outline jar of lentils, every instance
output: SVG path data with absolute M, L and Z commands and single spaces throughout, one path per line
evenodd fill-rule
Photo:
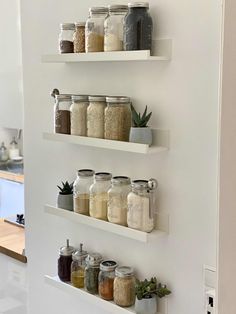
M 78 22 L 76 23 L 75 24 L 75 31 L 73 39 L 74 45 L 74 53 L 84 53 L 85 51 L 85 22 Z
M 114 302 L 118 305 L 122 307 L 128 307 L 133 305 L 135 301 L 135 278 L 133 269 L 130 267 L 122 266 L 116 268 L 115 273 L 116 277 L 114 281 Z
M 71 132 L 70 113 L 71 99 L 71 95 L 67 94 L 58 94 L 60 95 L 55 95 L 54 115 L 54 133 L 70 134 Z
M 117 263 L 114 261 L 104 261 L 100 264 L 99 283 L 99 296 L 103 299 L 107 300 L 108 301 L 112 301 L 113 299 L 113 286 L 115 275 L 115 270 L 117 266 Z
M 87 116 L 88 100 L 88 96 L 84 95 L 72 95 L 72 104 L 70 108 L 71 116 L 71 134 L 74 135 L 83 136 L 87 136 Z
M 59 37 L 59 52 L 62 53 L 73 53 L 74 51 L 73 36 L 74 38 L 75 24 L 73 23 L 63 23 L 59 25 L 61 30 Z
M 89 137 L 100 138 L 104 138 L 104 116 L 106 105 L 106 97 L 104 96 L 89 96 L 89 105 L 87 111 L 87 136 Z
M 102 258 L 101 254 L 97 253 L 91 253 L 87 256 L 86 260 L 85 277 L 85 287 L 88 292 L 92 294 L 97 294 L 98 292 L 98 278 L 100 270 L 100 263 L 102 262 Z

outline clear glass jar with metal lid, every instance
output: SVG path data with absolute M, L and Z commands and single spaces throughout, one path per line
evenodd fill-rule
M 131 115 L 131 103 L 129 97 L 124 97 L 118 96 L 116 97 L 106 97 L 107 106 L 105 110 L 105 139 L 115 140 L 122 141 L 129 141 L 129 136 L 131 125 L 132 118 Z
M 132 192 L 130 192 L 127 198 L 128 204 L 128 210 L 127 219 L 128 227 L 139 230 L 145 232 L 151 232 L 155 226 L 154 222 L 155 200 L 155 195 L 154 191 L 157 189 L 158 182 L 154 179 L 150 179 L 149 181 L 143 180 L 138 180 L 132 181 Z
M 74 37 L 75 28 L 75 24 L 73 23 L 64 23 L 60 24 L 60 31 L 61 29 L 59 36 L 59 52 L 62 53 L 72 53 L 74 52 L 73 35 Z
M 102 255 L 98 253 L 91 253 L 87 256 L 86 260 L 85 277 L 85 287 L 88 292 L 92 294 L 97 294 L 98 292 L 98 278 L 100 270 L 100 264 L 102 261 Z
M 85 26 L 86 22 L 79 22 L 75 23 L 75 31 L 73 36 L 74 52 L 75 53 L 84 53 L 85 51 Z
M 71 116 L 71 134 L 74 135 L 83 136 L 87 136 L 87 116 L 88 100 L 88 96 L 86 95 L 72 95 L 72 104 L 70 108 Z
M 117 266 L 117 263 L 114 261 L 112 261 L 108 260 L 110 261 L 105 261 L 101 262 L 100 266 L 99 281 L 99 296 L 103 299 L 107 300 L 108 301 L 112 301 L 113 299 L 113 286 L 115 275 L 115 270 Z
M 108 14 L 108 8 L 106 7 L 91 7 L 89 10 L 89 17 L 87 21 L 86 20 L 85 33 L 85 48 L 86 52 L 99 52 L 104 51 L 104 21 Z
M 58 94 L 60 95 L 55 95 L 54 115 L 54 133 L 70 134 L 71 132 L 70 112 L 71 100 L 71 95 L 67 94 Z
M 152 46 L 152 36 L 153 24 L 152 19 L 149 13 L 149 2 L 134 2 L 128 4 L 129 10 L 127 14 L 124 19 L 124 50 L 151 50 Z
M 72 254 L 71 274 L 71 282 L 74 287 L 79 288 L 84 288 L 85 269 L 86 265 L 86 259 L 88 255 L 87 251 L 84 251 L 83 249 L 83 245 L 81 242 L 80 247 L 80 249 L 76 251 Z
M 107 221 L 107 213 L 108 195 L 108 191 L 111 185 L 111 181 L 112 175 L 109 173 L 103 172 L 99 172 L 101 173 L 96 173 L 94 176 L 94 182 L 90 188 L 90 202 L 89 206 L 90 216 L 99 219 Z
M 130 267 L 125 266 L 121 266 L 116 268 L 115 273 L 116 276 L 114 282 L 114 302 L 118 305 L 122 307 L 128 307 L 133 305 L 135 301 L 135 281 L 134 270 Z
M 100 138 L 104 138 L 104 116 L 106 105 L 106 97 L 104 96 L 89 96 L 89 105 L 87 109 L 87 136 L 89 137 Z
M 69 245 L 69 241 L 67 238 L 67 245 L 60 248 L 60 255 L 58 261 L 58 275 L 61 281 L 65 282 L 69 282 L 71 279 L 71 272 L 72 254 L 73 254 L 75 250 L 74 247 Z
M 109 8 L 109 14 L 105 21 L 104 26 L 105 31 L 104 42 L 104 51 L 122 51 L 123 49 L 123 26 L 124 18 L 128 11 L 128 6 L 124 5 L 109 5 L 108 10 Z
M 116 176 L 118 177 L 113 177 L 111 181 L 112 185 L 108 192 L 108 220 L 109 222 L 125 226 L 127 226 L 127 213 L 128 209 L 127 202 L 127 197 L 131 190 L 131 183 L 130 178 L 123 176 Z
M 90 169 L 80 169 L 82 170 L 78 170 L 77 178 L 76 179 L 73 186 L 73 198 L 74 210 L 75 212 L 80 214 L 89 215 L 89 205 L 90 191 L 90 187 L 93 183 L 93 179 L 94 171 Z

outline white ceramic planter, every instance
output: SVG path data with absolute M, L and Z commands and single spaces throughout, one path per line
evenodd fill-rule
M 146 144 L 150 146 L 152 145 L 152 140 L 153 140 L 152 136 L 152 132 L 151 128 L 147 127 L 141 128 L 135 127 L 131 127 L 130 131 L 130 135 L 129 140 L 130 142 L 137 143 Z
M 136 296 L 135 307 L 135 313 L 140 314 L 156 314 L 157 312 L 157 297 L 155 296 L 151 297 L 153 298 L 138 300 Z
M 73 211 L 73 194 L 65 195 L 58 194 L 57 201 L 57 207 L 60 208 L 65 209 L 71 211 Z

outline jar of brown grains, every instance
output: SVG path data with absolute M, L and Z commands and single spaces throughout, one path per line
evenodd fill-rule
M 54 107 L 54 133 L 70 134 L 71 132 L 70 111 L 71 101 L 71 95 L 67 94 L 58 94 L 60 95 L 55 95 L 56 101 Z
M 123 266 L 121 267 L 117 267 L 115 271 L 116 279 L 115 277 L 114 284 L 114 302 L 118 305 L 122 307 L 128 307 L 133 305 L 135 301 L 135 278 L 133 269 L 130 267 Z
M 78 22 L 76 23 L 75 24 L 74 42 L 74 53 L 84 53 L 85 51 L 85 22 Z

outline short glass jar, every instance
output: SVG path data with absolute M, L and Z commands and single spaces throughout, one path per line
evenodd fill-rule
M 55 95 L 54 115 L 54 133 L 70 134 L 71 132 L 70 112 L 71 100 L 71 95 L 67 94 L 58 94 L 60 95 Z
M 71 273 L 72 255 L 75 251 L 74 247 L 69 245 L 69 240 L 67 240 L 67 245 L 60 248 L 60 252 L 59 253 L 60 255 L 58 261 L 58 276 L 62 282 L 69 282 L 71 279 Z
M 93 179 L 94 171 L 89 169 L 80 169 L 82 170 L 78 170 L 77 178 L 76 179 L 73 186 L 73 202 L 74 206 L 73 207 L 75 212 L 79 214 L 89 215 L 89 205 L 90 191 L 90 187 L 93 183 Z
M 106 105 L 106 97 L 104 96 L 89 96 L 89 105 L 87 109 L 87 135 L 88 137 L 99 138 L 104 138 L 104 116 Z
M 129 10 L 127 14 L 124 19 L 124 50 L 128 51 L 133 50 L 151 50 L 152 46 L 152 36 L 153 24 L 152 19 L 149 13 L 149 2 L 135 2 L 128 4 Z
M 72 104 L 70 108 L 71 116 L 71 134 L 74 135 L 83 136 L 87 136 L 87 116 L 88 100 L 88 96 L 84 95 L 72 95 Z
M 62 53 L 72 53 L 74 52 L 73 35 L 74 37 L 75 28 L 75 24 L 73 23 L 64 23 L 60 24 L 60 31 L 61 29 L 59 36 L 59 52 Z
M 111 185 L 111 181 L 112 175 L 109 173 L 103 172 L 99 172 L 101 173 L 96 173 L 94 176 L 94 182 L 90 188 L 90 201 L 89 208 L 90 216 L 99 219 L 107 221 L 107 217 L 108 197 L 108 191 Z
M 123 176 L 116 176 L 118 177 L 113 177 L 111 181 L 112 185 L 108 192 L 108 221 L 112 223 L 127 226 L 127 213 L 128 209 L 127 202 L 127 197 L 131 190 L 131 183 L 130 178 Z
M 84 284 L 85 272 L 86 263 L 85 259 L 86 259 L 88 255 L 87 251 L 83 251 L 83 244 L 80 244 L 80 249 L 72 254 L 71 274 L 71 283 L 74 287 L 79 288 L 84 288 Z
M 73 38 L 74 49 L 74 53 L 84 53 L 85 51 L 85 22 L 78 22 L 76 23 L 75 24 L 75 32 Z
M 114 282 L 114 302 L 118 305 L 122 307 L 128 307 L 133 305 L 135 301 L 135 278 L 133 269 L 130 267 L 122 266 L 116 268 L 115 273 L 116 276 Z
M 131 113 L 131 103 L 129 97 L 106 97 L 107 106 L 105 110 L 105 131 L 104 135 L 105 139 L 115 140 L 122 141 L 129 141 L 129 136 L 131 125 L 132 118 Z
M 99 283 L 99 296 L 103 299 L 108 301 L 112 301 L 113 299 L 113 286 L 115 275 L 115 270 L 117 266 L 117 263 L 114 261 L 104 261 L 100 263 Z
M 122 51 L 123 49 L 123 26 L 124 18 L 128 11 L 128 6 L 124 5 L 109 5 L 108 10 L 109 8 L 109 14 L 105 21 L 104 26 L 105 31 L 104 42 L 104 51 Z
M 87 53 L 90 52 L 99 52 L 104 51 L 104 22 L 108 14 L 108 8 L 106 7 L 91 7 L 89 10 L 89 17 L 87 21 L 86 20 L 85 33 L 85 50 Z
M 86 260 L 85 277 L 85 287 L 88 292 L 92 294 L 97 294 L 98 292 L 98 278 L 100 270 L 100 263 L 102 262 L 102 258 L 101 254 L 97 253 L 91 253 L 87 256 Z

